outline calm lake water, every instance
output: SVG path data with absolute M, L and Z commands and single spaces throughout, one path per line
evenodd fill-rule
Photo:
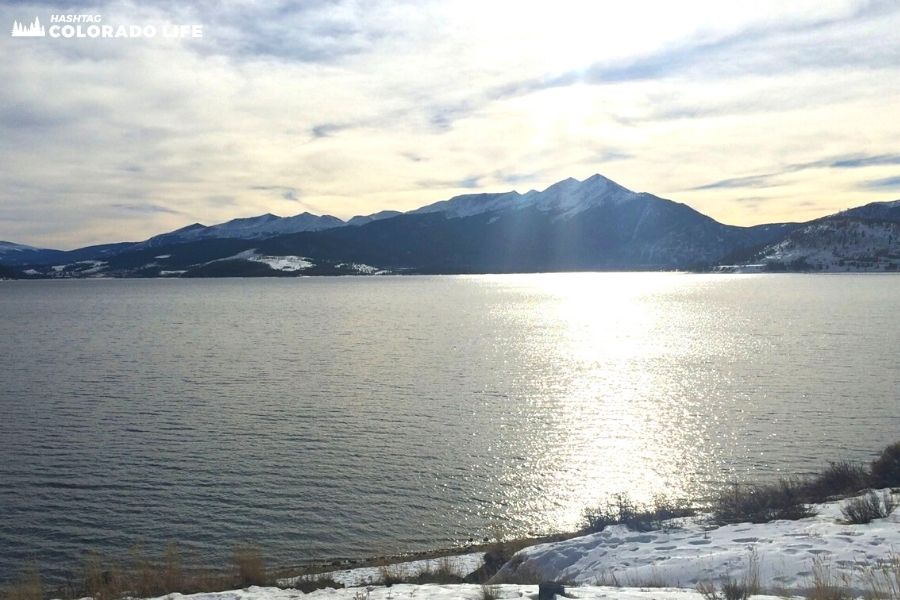
M 509 535 L 573 528 L 583 508 L 622 490 L 642 501 L 659 492 L 700 497 L 728 481 L 809 472 L 838 457 L 865 460 L 900 435 L 900 275 L 694 275 L 654 273 L 431 277 L 1 282 L 0 296 L 0 582 L 33 561 L 55 576 L 76 565 L 88 549 L 121 555 L 138 541 L 155 553 L 171 539 L 223 563 L 236 541 L 256 541 L 274 564 L 296 564 L 315 558 L 354 557 L 438 547 L 488 535 L 496 526 Z

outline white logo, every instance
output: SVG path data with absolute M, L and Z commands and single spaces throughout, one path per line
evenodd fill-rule
M 160 26 L 152 24 L 108 24 L 104 22 L 101 15 L 89 14 L 50 14 L 50 24 L 46 30 L 37 16 L 29 26 L 15 20 L 10 34 L 14 37 L 86 38 L 153 38 L 157 37 L 172 38 L 203 38 L 203 26 L 198 24 L 175 24 L 167 22 Z
M 46 35 L 44 27 L 40 23 L 39 18 L 36 17 L 33 23 L 28 27 L 15 21 L 11 32 L 12 37 L 43 37 Z

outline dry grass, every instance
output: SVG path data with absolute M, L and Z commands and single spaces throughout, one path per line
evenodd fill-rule
M 485 584 L 481 586 L 481 594 L 480 596 L 481 600 L 499 600 L 500 596 L 497 586 Z
M 40 600 L 49 594 L 56 598 L 68 599 L 90 597 L 96 600 L 117 600 L 127 597 L 148 598 L 179 592 L 184 594 L 221 591 L 254 585 L 265 585 L 270 583 L 261 553 L 257 548 L 247 545 L 235 546 L 231 569 L 223 572 L 201 567 L 191 567 L 189 563 L 199 564 L 199 561 L 187 561 L 177 544 L 169 544 L 160 556 L 148 557 L 140 546 L 134 547 L 121 560 L 112 560 L 98 553 L 87 554 L 79 571 L 71 576 L 65 584 L 51 591 L 44 587 L 36 570 L 30 571 L 17 582 L 0 593 L 1 600 Z
M 434 561 L 428 561 L 426 568 L 409 579 L 408 583 L 420 584 L 429 583 L 444 585 L 451 584 L 459 584 L 464 582 L 464 578 L 457 570 L 450 559 L 445 557 Z
M 438 584 L 443 585 L 464 583 L 465 579 L 457 570 L 449 557 L 445 557 L 427 561 L 424 569 L 411 573 L 407 573 L 401 570 L 399 566 L 393 565 L 387 565 L 379 568 L 378 584 L 388 586 L 401 583 L 421 585 L 422 584 Z
M 38 569 L 32 566 L 28 571 L 21 575 L 17 581 L 5 588 L 0 588 L 0 599 L 5 600 L 42 600 L 44 595 L 44 588 Z
M 883 562 L 864 569 L 862 577 L 866 590 L 866 597 L 875 600 L 900 600 L 900 555 L 893 553 Z
M 850 577 L 846 575 L 839 576 L 834 574 L 829 563 L 821 557 L 813 559 L 812 572 L 812 580 L 805 597 L 809 600 L 851 600 L 853 596 Z
M 754 548 L 748 558 L 747 568 L 742 578 L 738 580 L 727 576 L 721 583 L 719 590 L 714 583 L 708 581 L 699 583 L 696 590 L 707 600 L 746 600 L 751 596 L 759 594 L 761 590 L 760 583 L 760 563 L 758 554 Z
M 236 580 L 241 587 L 245 587 L 253 585 L 261 586 L 266 585 L 268 581 L 265 563 L 261 551 L 257 546 L 246 544 L 235 546 L 233 554 L 233 563 L 235 570 Z

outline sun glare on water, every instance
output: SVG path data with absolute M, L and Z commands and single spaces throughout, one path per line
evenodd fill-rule
M 650 502 L 657 494 L 672 497 L 693 496 L 704 484 L 698 480 L 698 464 L 710 459 L 697 454 L 696 436 L 703 436 L 709 422 L 703 399 L 691 395 L 690 365 L 683 362 L 696 348 L 698 341 L 689 335 L 695 323 L 673 319 L 672 304 L 690 289 L 707 284 L 708 278 L 679 275 L 627 273 L 621 274 L 556 274 L 533 277 L 506 276 L 497 278 L 532 297 L 530 313 L 505 316 L 523 320 L 522 327 L 529 329 L 530 349 L 534 362 L 546 364 L 544 372 L 535 375 L 543 379 L 543 393 L 527 399 L 527 409 L 540 416 L 526 435 L 531 439 L 553 438 L 553 444 L 534 444 L 535 459 L 525 473 L 517 472 L 509 477 L 527 477 L 531 486 L 551 493 L 554 505 L 548 516 L 548 528 L 576 525 L 584 508 L 606 500 L 616 493 L 626 493 L 638 503 Z

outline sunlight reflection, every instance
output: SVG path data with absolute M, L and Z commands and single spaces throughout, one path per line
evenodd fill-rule
M 551 445 L 534 447 L 534 461 L 525 472 L 533 489 L 551 493 L 554 500 L 553 516 L 547 515 L 555 527 L 569 527 L 577 523 L 583 509 L 624 491 L 638 502 L 650 502 L 655 495 L 684 496 L 698 492 L 697 465 L 708 459 L 698 455 L 697 436 L 704 436 L 709 420 L 693 392 L 689 370 L 682 359 L 692 351 L 697 340 L 682 335 L 693 326 L 671 311 L 672 300 L 692 286 L 704 285 L 705 279 L 672 274 L 668 276 L 631 274 L 557 274 L 534 278 L 505 278 L 505 285 L 522 286 L 532 299 L 527 314 L 514 315 L 531 332 L 529 353 L 534 363 L 541 363 L 534 355 L 542 355 L 547 371 L 535 374 L 544 384 L 523 410 L 541 415 L 530 434 L 556 438 Z M 666 298 L 667 310 L 660 310 L 660 300 Z M 510 473 L 510 478 L 521 476 L 522 471 Z

